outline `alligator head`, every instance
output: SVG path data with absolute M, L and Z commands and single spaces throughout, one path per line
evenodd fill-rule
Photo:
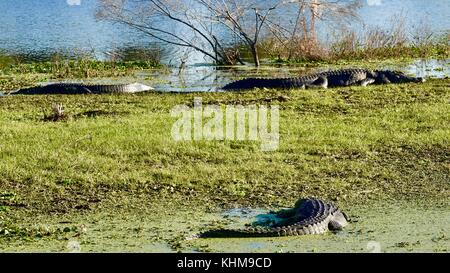
M 374 76 L 376 85 L 377 84 L 395 83 L 399 83 L 420 82 L 425 82 L 425 79 L 421 77 L 413 77 L 409 76 L 402 72 L 398 71 L 392 71 L 386 70 L 384 71 L 376 71 Z
M 348 225 L 349 219 L 345 213 L 340 211 L 338 211 L 334 213 L 333 216 L 328 224 L 328 225 L 329 230 L 336 231 L 344 229 L 342 228 Z

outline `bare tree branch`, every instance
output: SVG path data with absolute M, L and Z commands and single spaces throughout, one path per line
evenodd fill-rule
M 100 7 L 98 14 L 99 18 L 127 25 L 146 34 L 150 37 L 159 41 L 177 46 L 191 48 L 209 57 L 217 63 L 224 63 L 232 64 L 240 59 L 239 54 L 239 47 L 244 45 L 252 55 L 256 67 L 260 64 L 258 49 L 261 40 L 265 35 L 270 34 L 284 44 L 290 44 L 291 51 L 301 28 L 303 30 L 301 35 L 305 38 L 317 39 L 316 28 L 316 21 L 329 21 L 345 23 L 356 17 L 356 8 L 360 0 L 218 0 L 98 0 Z M 290 15 L 289 10 L 297 10 L 296 14 Z

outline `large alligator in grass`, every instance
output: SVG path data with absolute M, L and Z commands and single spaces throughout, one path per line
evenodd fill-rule
M 91 94 L 114 93 L 132 93 L 143 92 L 153 90 L 153 88 L 140 83 L 126 84 L 102 85 L 75 83 L 54 83 L 46 85 L 22 89 L 16 91 L 9 94 L 12 95 L 29 95 L 52 94 Z
M 407 75 L 398 71 L 380 70 L 356 69 L 342 69 L 344 70 L 327 71 L 298 77 L 286 78 L 249 78 L 236 81 L 226 85 L 221 89 L 226 90 L 239 90 L 259 88 L 271 88 L 282 89 L 299 88 L 303 89 L 308 88 L 327 88 L 349 86 L 366 86 L 370 84 L 408 83 L 409 82 L 425 82 L 423 78 L 407 76 Z
M 240 229 L 219 229 L 211 230 L 201 233 L 198 238 L 217 237 L 262 237 L 285 236 L 300 235 L 317 234 L 321 234 L 331 230 L 333 231 L 340 230 L 348 224 L 348 217 L 333 204 L 317 199 L 301 199 L 297 201 L 294 208 L 282 210 L 276 213 L 276 217 L 283 219 L 272 226 L 257 226 Z

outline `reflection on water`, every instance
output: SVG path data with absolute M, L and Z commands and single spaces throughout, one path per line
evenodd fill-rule
M 168 92 L 209 92 L 220 91 L 220 88 L 229 82 L 244 77 L 291 77 L 307 71 L 303 68 L 265 66 L 258 68 L 246 66 L 225 67 L 205 66 L 188 66 L 185 70 L 179 73 L 178 69 L 174 69 L 169 73 L 161 76 L 157 71 L 149 74 L 146 72 L 141 72 L 138 76 L 145 78 L 153 78 L 157 80 L 156 82 L 147 82 L 156 88 L 156 90 Z
M 450 59 L 445 60 L 425 59 L 417 60 L 412 64 L 405 69 L 409 73 L 417 75 L 419 77 L 425 77 L 442 78 L 450 76 Z
M 63 50 L 72 51 L 93 51 L 98 58 L 119 47 L 136 46 L 145 46 L 152 42 L 149 36 L 120 25 L 95 20 L 95 15 L 97 7 L 97 1 L 81 1 L 81 5 L 69 5 L 66 0 L 42 0 L 38 1 L 32 0 L 0 0 L 0 8 L 2 15 L 0 19 L 0 49 L 15 52 L 57 52 Z M 363 25 L 377 25 L 389 28 L 390 20 L 393 16 L 404 15 L 408 26 L 426 26 L 436 33 L 443 33 L 448 30 L 450 23 L 449 15 L 450 7 L 450 0 L 362 0 L 363 8 L 358 12 Z M 171 51 L 167 63 L 179 63 L 180 56 L 186 52 L 181 49 L 177 49 L 181 51 Z M 191 57 L 193 63 L 201 61 L 203 57 L 193 53 Z M 331 34 L 329 28 L 325 31 L 320 32 L 326 36 Z M 407 29 L 408 33 L 414 33 L 414 29 Z M 331 26 L 331 31 L 335 30 L 335 26 Z M 166 44 L 165 49 L 170 48 Z M 359 24 L 355 24 L 359 29 Z
M 293 77 L 306 74 L 334 69 L 339 69 L 348 68 L 352 66 L 326 67 L 308 67 L 282 66 L 264 66 L 257 68 L 250 66 L 244 66 L 222 67 L 206 65 L 188 66 L 180 73 L 179 68 L 174 68 L 166 70 L 146 70 L 137 72 L 135 76 L 131 77 L 111 78 L 106 78 L 91 80 L 88 83 L 101 84 L 117 84 L 139 82 L 154 87 L 156 91 L 167 92 L 212 92 L 221 91 L 221 87 L 228 83 L 241 78 L 252 77 Z M 382 69 L 399 70 L 412 75 L 428 78 L 442 78 L 450 76 L 450 59 L 445 60 L 417 60 L 410 64 L 384 65 L 377 69 Z M 62 82 L 81 82 L 80 80 L 74 79 L 67 79 Z M 50 81 L 40 84 L 46 84 L 62 81 Z
M 265 66 L 258 68 L 245 66 L 227 67 L 203 66 L 189 66 L 181 73 L 176 69 L 172 69 L 170 73 L 162 74 L 157 71 L 147 71 L 141 72 L 136 76 L 144 83 L 153 86 L 157 91 L 172 92 L 207 92 L 220 91 L 221 87 L 230 82 L 240 78 L 251 77 L 293 77 L 306 74 L 333 69 L 339 69 L 346 68 L 346 66 L 334 67 L 314 67 L 312 68 L 285 66 L 278 67 L 274 66 Z M 399 70 L 412 75 L 428 78 L 444 78 L 450 74 L 450 60 L 417 60 L 411 64 L 395 65 L 388 65 L 378 68 L 383 69 Z

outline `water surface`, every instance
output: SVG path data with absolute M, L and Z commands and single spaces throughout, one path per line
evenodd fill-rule
M 176 251 L 191 252 L 321 252 L 450 252 L 450 210 L 447 204 L 430 203 L 426 206 L 411 202 L 409 203 L 375 203 L 341 208 L 353 220 L 342 232 L 313 235 L 264 238 L 221 238 L 193 239 L 200 231 L 220 226 L 230 228 L 243 228 L 245 224 L 258 220 L 258 216 L 267 213 L 268 209 L 258 208 L 237 208 L 220 212 L 207 213 L 200 208 L 175 208 L 171 205 L 165 205 L 165 209 L 147 208 L 135 212 L 125 211 L 87 213 L 67 215 L 35 216 L 32 223 L 26 223 L 26 219 L 19 219 L 17 224 L 48 229 L 63 228 L 83 227 L 83 232 L 68 232 L 64 234 L 48 237 L 9 240 L 8 244 L 0 244 L 0 252 L 151 252 L 172 252 Z
M 93 0 L 1 0 L 0 7 L 1 14 L 0 19 L 0 49 L 12 52 L 52 52 L 62 50 L 71 52 L 82 51 L 88 51 L 100 58 L 108 56 L 107 53 L 117 48 L 131 46 L 147 46 L 153 42 L 148 36 L 120 25 L 96 20 L 94 16 L 97 8 L 97 1 Z M 443 33 L 450 29 L 450 0 L 362 0 L 363 8 L 358 12 L 362 22 L 352 24 L 356 29 L 376 25 L 388 28 L 394 21 L 401 17 L 405 17 L 407 25 L 411 27 L 407 30 L 410 34 L 415 32 L 414 28 L 419 28 L 425 26 L 435 33 Z M 178 63 L 181 56 L 186 50 L 170 49 L 170 56 L 166 56 L 165 63 Z M 205 62 L 203 55 L 193 52 L 190 61 L 194 63 Z M 323 38 L 330 37 L 330 28 L 326 28 L 327 32 L 320 30 Z M 331 30 L 336 27 L 331 24 Z M 165 49 L 170 48 L 164 45 Z
M 352 68 L 352 65 L 307 67 L 297 66 L 281 66 L 267 65 L 257 68 L 250 66 L 244 66 L 222 67 L 206 65 L 192 65 L 181 71 L 177 68 L 171 68 L 167 70 L 150 70 L 137 72 L 135 76 L 129 77 L 110 79 L 101 79 L 93 80 L 92 82 L 105 84 L 131 82 L 140 82 L 150 86 L 154 87 L 156 91 L 169 92 L 211 92 L 220 91 L 224 85 L 238 79 L 250 77 L 295 77 L 301 75 L 335 69 Z M 382 69 L 399 70 L 411 75 L 428 78 L 443 78 L 450 75 L 450 60 L 417 60 L 410 63 L 403 63 L 381 64 L 376 66 L 376 69 Z M 80 81 L 75 79 L 68 79 L 69 82 L 74 81 Z

